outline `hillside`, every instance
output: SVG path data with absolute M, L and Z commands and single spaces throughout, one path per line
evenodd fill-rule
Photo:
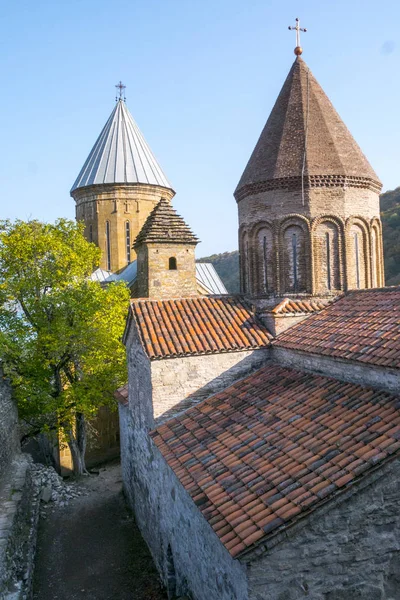
M 400 284 L 400 186 L 394 190 L 388 191 L 381 195 L 381 216 L 383 227 L 385 269 L 386 285 L 395 285 Z M 238 293 L 240 289 L 239 278 L 239 258 L 238 251 L 232 251 L 201 258 L 197 262 L 211 262 L 230 293 Z

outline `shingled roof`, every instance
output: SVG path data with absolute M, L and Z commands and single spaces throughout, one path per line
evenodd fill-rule
M 272 337 L 268 330 L 257 320 L 250 306 L 240 298 L 227 296 L 217 297 L 198 296 L 200 297 L 165 300 L 135 299 L 131 301 L 131 314 L 136 322 L 143 347 L 148 357 L 152 360 L 173 357 L 207 354 L 255 349 L 268 346 Z
M 191 244 L 195 245 L 200 241 L 193 233 L 181 216 L 179 216 L 168 200 L 162 198 L 149 215 L 137 237 L 133 245 L 135 247 L 143 243 L 166 243 Z
M 151 435 L 160 452 L 203 515 L 232 556 L 236 557 L 259 542 L 314 510 L 321 504 L 400 451 L 400 397 L 329 378 L 282 368 L 272 363 L 157 428 Z
M 310 353 L 356 361 L 361 363 L 400 369 L 400 287 L 353 291 L 344 296 L 320 312 L 311 316 L 306 320 L 282 333 L 274 342 L 276 346 Z
M 267 182 L 279 184 L 284 180 L 296 178 L 301 182 L 302 176 L 307 186 L 310 177 L 320 176 L 328 178 L 325 184 L 329 186 L 329 177 L 346 178 L 347 183 L 355 177 L 358 185 L 362 179 L 379 191 L 382 187 L 379 179 L 354 139 L 304 61 L 298 56 L 291 69 L 237 187 L 235 195 L 238 199 L 238 192 L 246 186 Z

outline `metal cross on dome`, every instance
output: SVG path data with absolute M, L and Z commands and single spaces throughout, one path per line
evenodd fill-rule
M 288 29 L 296 31 L 296 47 L 294 51 L 294 52 L 297 56 L 301 55 L 303 51 L 301 46 L 300 43 L 300 32 L 307 32 L 307 29 L 303 28 L 300 27 L 300 22 L 299 18 L 296 18 L 296 25 L 294 26 L 289 26 Z
M 126 86 L 121 82 L 123 81 L 118 81 L 120 82 L 116 85 L 115 86 L 119 92 L 119 99 L 121 99 L 125 101 L 126 99 L 124 91 L 126 88 Z M 116 100 L 118 100 L 118 96 L 117 95 Z

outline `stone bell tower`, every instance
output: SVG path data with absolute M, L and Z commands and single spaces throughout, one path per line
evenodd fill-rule
M 113 110 L 90 153 L 71 190 L 71 195 L 76 203 L 76 219 L 85 222 L 85 235 L 88 240 L 98 245 L 102 251 L 101 268 L 116 273 L 136 258 L 132 245 L 148 216 L 161 197 L 170 200 L 175 194 L 128 109 L 123 96 L 124 86 L 120 83 L 117 87 L 120 93 Z
M 299 44 L 295 51 L 297 56 L 235 191 L 239 215 L 239 240 L 242 292 L 256 298 L 287 296 L 333 296 L 346 289 L 378 287 L 384 285 L 382 234 L 379 206 L 380 181 L 354 139 L 300 55 L 302 51 Z
M 198 286 L 196 278 L 195 248 L 199 240 L 192 232 L 181 216 L 177 214 L 169 201 L 162 198 L 149 216 L 134 243 L 134 247 L 137 253 L 137 291 L 136 296 L 156 299 L 198 296 Z

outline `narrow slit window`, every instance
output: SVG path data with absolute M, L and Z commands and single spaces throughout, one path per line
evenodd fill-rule
M 131 241 L 130 228 L 130 224 L 128 220 L 125 227 L 126 233 L 126 251 L 127 263 L 130 264 L 131 260 Z
M 330 239 L 330 235 L 328 231 L 326 234 L 326 250 L 327 270 L 327 287 L 330 291 L 332 286 L 331 281 L 331 254 Z
M 267 238 L 265 235 L 263 238 L 263 266 L 264 286 L 264 292 L 267 293 L 268 291 L 268 276 L 267 257 L 267 250 L 268 252 L 267 243 Z
M 170 257 L 169 260 L 169 270 L 177 270 L 177 262 L 175 257 Z
M 111 272 L 111 249 L 110 228 L 110 223 L 108 220 L 106 223 L 106 254 L 107 270 Z
M 89 242 L 92 243 L 93 241 L 93 226 L 91 223 L 89 226 Z
M 292 239 L 292 246 L 293 268 L 293 281 L 294 291 L 297 291 L 298 285 L 298 276 L 297 255 L 297 234 L 293 232 Z
M 359 253 L 359 238 L 358 233 L 355 233 L 354 237 L 355 245 L 355 257 L 356 277 L 356 283 L 357 289 L 360 289 L 360 274 Z

